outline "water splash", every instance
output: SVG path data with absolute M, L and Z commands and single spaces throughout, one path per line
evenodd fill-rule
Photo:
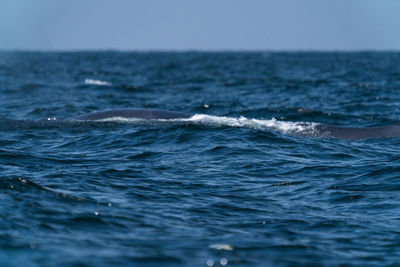
M 106 86 L 111 86 L 112 84 L 108 82 L 99 80 L 91 79 L 85 79 L 84 83 L 90 85 Z
M 238 118 L 220 116 L 216 116 L 200 114 L 197 114 L 186 120 L 206 125 L 215 126 L 226 126 L 237 127 L 250 128 L 260 130 L 270 130 L 277 131 L 285 133 L 310 133 L 316 131 L 315 127 L 319 123 L 307 122 L 294 122 L 280 121 L 273 118 L 269 120 L 255 119 L 254 118 L 250 119 L 242 116 Z

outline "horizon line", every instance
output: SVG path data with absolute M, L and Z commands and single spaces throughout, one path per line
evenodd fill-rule
M 7 48 L 0 48 L 0 52 L 15 52 L 38 53 L 74 53 L 97 52 L 108 52 L 131 53 L 396 53 L 400 52 L 400 49 L 368 49 L 370 48 L 362 49 L 157 49 L 129 49 L 107 48 L 88 49 L 84 48 L 74 49 L 23 49 L 15 48 L 11 49 Z

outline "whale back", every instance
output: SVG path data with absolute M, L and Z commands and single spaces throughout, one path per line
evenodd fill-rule
M 380 127 L 362 128 L 347 127 L 343 127 L 328 125 L 318 125 L 317 128 L 318 131 L 321 136 L 330 137 L 341 139 L 349 139 L 353 140 L 373 138 L 381 138 L 400 137 L 400 126 L 399 122 L 394 124 L 388 125 Z
M 380 127 L 362 128 L 344 127 L 320 124 L 315 127 L 316 132 L 311 133 L 300 133 L 296 135 L 307 136 L 335 138 L 342 139 L 355 140 L 373 138 L 377 138 L 400 137 L 400 123 L 393 124 Z M 93 121 L 117 118 L 124 118 L 128 119 L 131 118 L 151 120 L 163 119 L 164 120 L 192 118 L 193 114 L 178 112 L 155 109 L 135 108 L 129 109 L 120 109 L 100 111 L 84 115 L 74 118 L 75 120 L 86 121 Z
M 113 118 L 130 118 L 145 119 L 149 120 L 154 119 L 166 119 L 164 120 L 174 119 L 189 118 L 193 115 L 186 113 L 177 112 L 155 109 L 149 109 L 133 108 L 131 109 L 118 109 L 101 111 L 95 112 L 77 117 L 76 116 L 75 120 L 91 121 L 108 119 Z

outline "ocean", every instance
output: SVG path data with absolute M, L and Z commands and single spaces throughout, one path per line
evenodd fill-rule
M 375 127 L 398 122 L 400 112 L 400 53 L 394 52 L 120 52 L 113 51 L 52 52 L 1 51 L 0 56 L 0 235 L 0 266 L 339 266 L 396 266 L 400 261 L 400 138 L 373 138 L 357 140 L 345 140 L 323 136 L 302 136 L 297 133 L 313 130 L 314 125 L 325 124 L 347 127 Z M 196 114 L 189 119 L 155 120 L 113 118 L 103 121 L 77 121 L 73 118 L 95 111 L 120 108 L 151 108 Z

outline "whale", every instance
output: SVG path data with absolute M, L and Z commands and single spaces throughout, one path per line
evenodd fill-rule
M 162 119 L 166 120 L 177 119 L 184 119 L 192 117 L 194 114 L 156 109 L 136 108 L 126 108 L 124 109 L 118 109 L 99 111 L 84 115 L 79 116 L 73 119 L 75 120 L 84 121 L 92 121 L 103 120 L 113 118 L 131 118 L 151 120 L 158 120 Z
M 369 127 L 363 128 L 359 127 L 346 127 L 323 124 L 316 124 L 313 132 L 309 132 L 307 131 L 295 134 L 299 136 L 306 136 L 315 137 L 332 138 L 348 140 L 356 140 L 374 138 L 391 138 L 400 137 L 400 122 L 379 127 Z M 195 115 L 195 114 L 157 109 L 137 108 L 126 108 L 122 109 L 116 109 L 99 111 L 76 117 L 74 120 L 81 121 L 96 121 L 117 118 L 124 118 L 128 119 L 133 118 L 137 119 L 154 120 L 188 119 Z
M 338 139 L 351 140 L 355 140 L 377 138 L 393 138 L 400 137 L 400 122 L 397 123 L 386 125 L 379 127 L 363 127 L 365 128 L 357 127 L 345 127 L 330 125 L 319 124 L 315 126 L 317 136 L 324 137 L 329 137 Z

